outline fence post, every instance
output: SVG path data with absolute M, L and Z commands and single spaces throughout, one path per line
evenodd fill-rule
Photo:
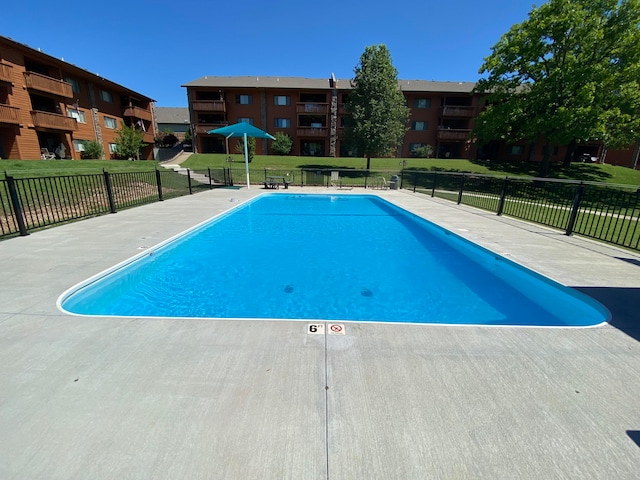
M 575 224 L 579 210 L 580 204 L 582 200 L 584 193 L 585 189 L 585 185 L 581 182 L 578 187 L 574 199 L 572 209 L 570 216 L 565 233 L 565 235 L 572 235 Z
M 437 172 L 434 172 L 433 175 L 433 179 L 431 197 L 434 198 L 435 196 L 435 192 L 437 180 Z
M 304 171 L 302 168 L 300 171 L 300 186 L 303 187 L 304 185 Z
M 6 174 L 5 171 L 5 177 L 7 181 L 7 185 L 9 190 L 11 201 L 19 231 L 21 236 L 25 236 L 29 235 L 24 218 L 22 208 L 20 203 L 19 198 L 13 177 Z
M 367 188 L 368 182 L 368 178 L 370 174 L 370 172 L 368 169 L 365 175 L 365 179 L 364 184 L 365 191 Z
M 157 184 L 158 194 L 159 201 L 163 201 L 163 196 L 160 171 L 157 168 L 155 172 Z
M 116 213 L 116 207 L 114 198 L 112 185 L 110 175 L 107 171 L 103 169 L 103 173 L 108 200 L 110 209 L 110 213 Z
M 506 198 L 507 192 L 508 177 L 505 177 L 503 185 L 503 187 L 499 201 L 497 209 L 497 214 L 498 216 L 502 215 Z
M 190 174 L 190 169 L 187 169 L 187 174 L 188 184 L 189 194 L 193 194 L 192 189 L 192 182 Z
M 417 192 L 416 191 L 417 179 L 417 172 L 414 172 L 413 175 L 413 193 Z
M 457 204 L 461 204 L 462 200 L 463 193 L 465 180 L 465 174 L 463 174 L 461 179 L 460 188 L 458 196 Z

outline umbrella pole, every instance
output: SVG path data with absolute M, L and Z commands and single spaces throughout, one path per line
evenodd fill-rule
M 249 190 L 250 186 L 249 176 L 248 157 L 247 135 L 247 134 L 245 133 L 243 134 L 244 140 L 244 149 L 245 157 L 246 175 L 247 187 Z

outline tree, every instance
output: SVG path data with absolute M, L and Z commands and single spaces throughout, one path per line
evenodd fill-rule
M 397 70 L 393 67 L 390 54 L 386 46 L 382 44 L 366 47 L 360 58 L 360 63 L 354 68 L 355 76 L 351 81 L 351 88 L 345 108 L 350 115 L 345 120 L 344 141 L 367 157 L 367 169 L 370 169 L 370 160 L 372 156 L 386 156 L 394 153 L 401 142 L 406 131 L 409 114 L 405 99 L 398 85 Z
M 287 155 L 291 152 L 293 145 L 293 141 L 290 136 L 282 132 L 275 132 L 275 139 L 272 143 L 271 147 L 273 152 L 278 155 Z
M 478 73 L 488 75 L 477 83 L 476 91 L 487 93 L 487 107 L 478 117 L 474 133 L 480 142 L 496 140 L 536 142 L 544 142 L 541 175 L 548 175 L 552 146 L 569 145 L 569 151 L 579 143 L 597 141 L 614 148 L 628 145 L 637 140 L 640 127 L 640 0 L 551 0 L 543 5 L 532 10 L 527 20 L 512 27 L 492 49 L 491 55 L 486 58 Z
M 430 158 L 433 154 L 433 148 L 432 146 L 428 144 L 424 144 L 417 147 L 411 150 L 410 154 L 412 157 L 421 158 Z
M 256 144 L 256 137 L 247 137 L 248 159 L 248 163 L 251 163 L 253 159 L 255 154 Z M 236 152 L 244 155 L 244 138 L 238 138 L 235 148 Z
M 119 157 L 132 159 L 135 158 L 139 158 L 139 152 L 144 142 L 143 143 L 144 132 L 136 129 L 132 126 L 128 127 L 122 121 L 121 125 L 121 129 L 117 131 L 118 135 L 115 140 L 116 148 L 116 153 Z
M 94 140 L 88 141 L 81 141 L 84 149 L 81 154 L 81 158 L 92 159 L 102 159 L 104 151 L 102 145 L 98 142 Z

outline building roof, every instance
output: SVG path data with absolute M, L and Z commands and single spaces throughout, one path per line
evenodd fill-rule
M 325 79 L 296 77 L 281 77 L 267 76 L 263 77 L 245 76 L 205 76 L 182 85 L 182 87 L 241 88 L 271 88 L 294 89 L 330 89 L 330 77 Z M 451 82 L 416 80 L 398 80 L 399 85 L 402 91 L 429 92 L 454 93 L 471 93 L 475 86 L 475 82 Z M 351 79 L 337 79 L 337 89 L 351 89 Z
M 190 120 L 189 109 L 185 107 L 156 107 L 155 112 L 156 120 L 158 124 L 190 124 Z
M 43 52 L 39 49 L 35 49 L 25 44 L 16 41 L 9 37 L 0 35 L 0 41 L 10 45 L 16 49 L 27 50 L 34 59 L 40 57 L 42 60 L 59 66 L 70 72 L 74 72 L 85 77 L 93 78 L 95 81 L 99 81 L 103 84 L 107 84 L 115 90 L 123 91 L 132 96 L 152 102 L 156 102 L 151 98 L 142 94 L 116 83 L 97 74 L 67 62 L 63 59 L 59 59 Z

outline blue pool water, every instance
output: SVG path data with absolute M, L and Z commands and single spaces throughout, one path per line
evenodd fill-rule
M 606 309 L 588 297 L 562 286 L 494 254 L 377 197 L 366 195 L 294 195 L 273 194 L 261 196 L 164 245 L 152 250 L 64 294 L 60 301 L 61 308 L 71 313 L 91 315 L 227 318 L 264 318 L 459 324 L 570 326 L 588 326 L 603 323 L 609 318 Z

